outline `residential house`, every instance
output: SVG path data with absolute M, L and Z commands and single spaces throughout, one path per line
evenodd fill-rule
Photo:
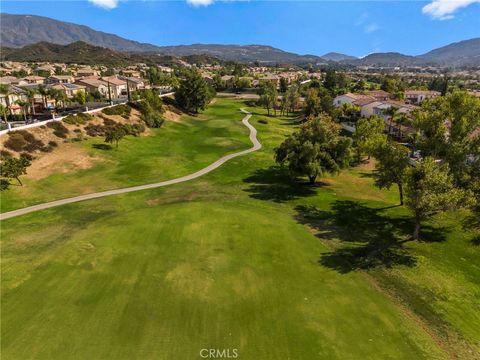
M 422 103 L 424 100 L 436 97 L 441 95 L 441 93 L 437 91 L 421 90 L 409 90 L 405 91 L 405 98 L 408 103 L 417 105 Z
M 22 108 L 15 102 L 20 101 L 29 101 L 25 91 L 19 87 L 14 85 L 8 85 L 8 90 L 6 94 L 0 94 L 0 104 L 7 108 L 11 114 L 19 114 L 22 112 Z
M 6 84 L 10 85 L 10 84 L 14 85 L 19 84 L 20 81 L 21 80 L 13 76 L 2 76 L 4 77 L 0 77 L 0 84 Z
M 122 75 L 129 78 L 140 78 L 141 76 L 141 72 L 137 70 L 125 69 L 120 72 L 121 74 Z
M 363 99 L 366 99 L 375 100 L 375 98 L 365 95 L 361 94 L 347 93 L 338 96 L 334 98 L 334 106 L 339 107 L 346 103 L 350 103 L 351 104 Z
M 20 80 L 19 84 L 23 84 L 21 83 L 23 82 L 27 84 L 44 84 L 45 80 L 45 78 L 40 76 L 32 75 L 30 75 Z
M 51 75 L 55 74 L 55 66 L 48 64 L 44 64 L 46 65 L 39 66 L 32 71 L 33 73 L 37 75 L 40 74 L 47 74 Z
M 97 76 L 99 75 L 98 71 L 93 69 L 89 67 L 83 67 L 85 68 L 81 68 L 76 71 L 76 76 L 80 78 L 92 77 Z
M 383 90 L 371 90 L 366 92 L 365 93 L 365 94 L 374 98 L 378 101 L 387 101 L 391 98 L 391 94 Z
M 87 90 L 85 85 L 69 83 L 56 83 L 54 84 L 49 85 L 49 88 L 51 88 L 62 91 L 66 94 L 68 98 L 71 98 L 75 96 L 78 92 L 79 91 L 83 91 Z
M 107 83 L 107 82 L 97 79 L 80 79 L 74 83 L 83 86 L 85 86 L 86 91 L 89 93 L 94 93 L 98 91 L 101 95 L 108 98 L 109 96 L 109 87 Z M 113 99 L 113 94 L 112 97 Z
M 144 89 L 146 88 L 146 84 L 144 79 L 137 77 L 120 77 L 120 79 L 125 80 L 125 81 L 128 85 L 130 91 L 141 90 L 139 89 Z
M 73 83 L 75 82 L 75 78 L 71 75 L 53 75 L 49 77 L 45 80 L 46 85 L 47 84 L 67 83 Z
M 101 80 L 107 83 L 108 86 L 110 86 L 111 96 L 115 99 L 127 95 L 127 83 L 126 81 L 116 77 L 112 76 L 110 77 L 102 77 Z

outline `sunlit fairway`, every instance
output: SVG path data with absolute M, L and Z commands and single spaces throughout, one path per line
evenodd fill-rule
M 460 227 L 464 214 L 448 214 L 425 226 L 424 242 L 405 242 L 412 227 L 406 209 L 398 207 L 396 191 L 380 191 L 374 188 L 369 164 L 326 179 L 316 187 L 295 186 L 273 165 L 273 150 L 296 126 L 294 118 L 266 118 L 262 109 L 250 107 L 263 149 L 257 152 L 235 159 L 202 178 L 174 186 L 68 205 L 3 221 L 1 225 L 2 253 L 2 359 L 200 359 L 199 351 L 204 348 L 237 349 L 241 359 L 451 359 L 456 353 L 460 358 L 475 359 L 480 350 L 479 310 L 480 286 L 479 247 L 473 240 L 474 234 Z M 249 147 L 248 130 L 241 125 L 239 108 L 246 105 L 239 101 L 219 99 L 198 119 L 184 118 L 180 124 L 171 123 L 147 137 L 125 139 L 117 150 L 106 152 L 91 148 L 92 141 L 76 144 L 108 159 L 95 167 L 66 175 L 55 174 L 2 196 L 2 209 L 12 209 L 89 190 L 106 189 L 158 181 L 193 172 L 225 154 Z M 268 124 L 257 122 L 264 117 Z

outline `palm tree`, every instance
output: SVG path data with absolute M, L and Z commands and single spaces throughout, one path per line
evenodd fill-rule
M 43 85 L 39 85 L 37 90 L 40 95 L 41 93 L 42 97 L 43 107 L 46 108 L 47 108 L 47 96 L 49 95 L 50 89 L 48 89 Z
M 389 121 L 388 134 L 391 135 L 392 123 L 397 114 L 398 110 L 398 108 L 393 106 L 392 106 L 384 111 L 385 115 L 389 116 Z
M 26 115 L 29 104 L 27 101 L 24 101 L 19 99 L 14 102 L 21 107 L 22 112 L 24 119 L 25 123 L 27 120 Z
M 7 115 L 7 108 L 10 113 L 11 113 L 10 105 L 10 100 L 9 96 L 10 92 L 9 86 L 5 84 L 0 84 L 0 94 L 5 95 L 5 99 L 6 107 L 4 110 L 5 123 L 6 121 L 8 124 Z
M 35 116 L 35 96 L 37 93 L 38 92 L 34 89 L 26 89 L 26 93 L 28 100 L 30 103 L 31 114 Z
M 6 107 L 2 104 L 0 104 L 0 113 L 2 114 L 4 122 L 8 124 L 7 118 Z M 1 119 L 0 121 L 1 123 Z

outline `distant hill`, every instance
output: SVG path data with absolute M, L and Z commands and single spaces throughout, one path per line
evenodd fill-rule
M 46 42 L 64 45 L 79 41 L 82 41 L 89 44 L 108 48 L 119 51 L 130 52 L 141 52 L 158 50 L 158 46 L 125 39 L 116 35 L 94 30 L 86 26 L 60 21 L 45 17 L 30 15 L 16 15 L 1 13 L 0 16 L 1 29 L 0 36 L 0 43 L 5 47 L 20 47 L 41 42 Z
M 391 66 L 408 66 L 415 65 L 419 62 L 416 57 L 404 55 L 399 53 L 393 52 L 389 52 L 385 53 L 374 53 L 366 56 L 360 59 L 351 60 L 347 61 L 356 65 L 368 65 Z
M 324 59 L 328 61 L 332 61 L 336 62 L 353 60 L 357 59 L 356 57 L 347 55 L 341 53 L 333 52 L 329 52 L 329 53 L 322 55 L 321 58 Z
M 262 45 L 247 45 L 243 46 L 239 45 L 200 44 L 199 44 L 191 45 L 165 46 L 159 48 L 159 53 L 177 56 L 197 55 L 204 54 L 230 61 L 249 62 L 259 61 L 261 63 L 316 63 L 322 60 L 320 57 L 312 55 L 300 55 L 293 53 L 284 51 L 270 46 Z
M 418 60 L 425 62 L 454 65 L 473 65 L 480 66 L 480 37 L 472 39 L 454 43 L 435 49 L 423 55 L 417 57 Z
M 165 64 L 178 63 L 179 59 L 169 56 L 165 56 L 142 54 L 134 54 L 115 51 L 107 48 L 91 45 L 84 42 L 78 41 L 67 45 L 62 45 L 43 42 L 25 46 L 19 49 L 11 48 L 2 48 L 2 60 L 35 62 L 40 61 L 74 63 L 90 65 L 100 64 L 107 65 L 126 65 L 140 62 Z

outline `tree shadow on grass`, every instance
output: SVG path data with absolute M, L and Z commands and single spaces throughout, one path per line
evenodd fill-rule
M 273 166 L 266 169 L 259 169 L 254 172 L 254 174 L 242 180 L 250 185 L 245 191 L 249 193 L 252 198 L 263 200 L 268 200 L 276 202 L 284 202 L 298 198 L 316 195 L 315 187 L 305 184 L 295 182 L 290 178 L 285 170 L 279 167 Z
M 308 226 L 317 232 L 316 236 L 324 240 L 332 240 L 337 239 L 341 241 L 340 247 L 321 255 L 318 263 L 342 273 L 346 273 L 361 269 L 365 270 L 380 267 L 391 268 L 397 265 L 412 266 L 416 265 L 416 260 L 403 245 L 409 240 L 413 225 L 411 219 L 404 217 L 396 217 L 383 213 L 388 208 L 372 208 L 358 202 L 345 200 L 334 202 L 330 211 L 324 211 L 311 206 L 296 206 L 297 221 Z M 425 225 L 420 235 L 426 241 L 445 241 L 446 228 L 435 228 Z
M 93 144 L 92 147 L 96 149 L 103 150 L 110 150 L 114 148 L 111 145 L 107 144 L 100 143 L 98 144 Z

